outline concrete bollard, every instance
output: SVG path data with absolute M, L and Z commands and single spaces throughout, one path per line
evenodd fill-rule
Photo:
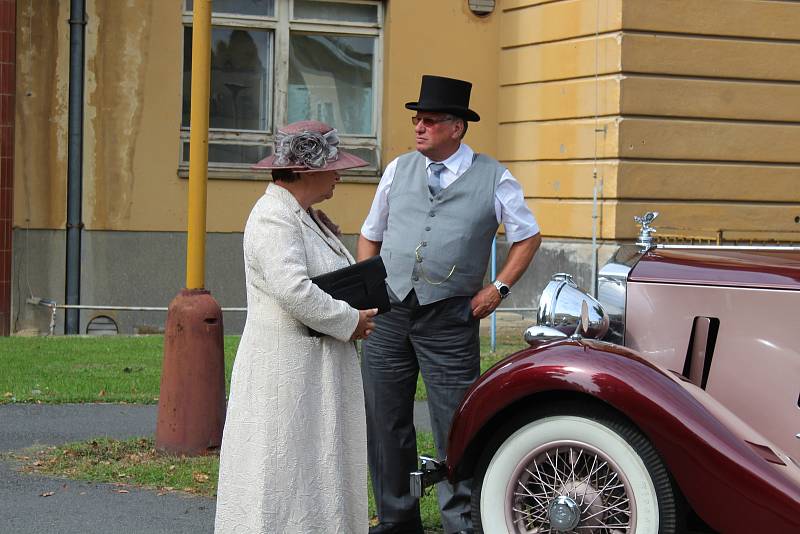
M 223 325 L 221 309 L 208 290 L 201 289 L 183 289 L 170 303 L 165 330 L 164 353 L 156 433 L 156 448 L 175 454 L 199 455 L 218 450 L 221 444 L 225 415 L 225 403 Z

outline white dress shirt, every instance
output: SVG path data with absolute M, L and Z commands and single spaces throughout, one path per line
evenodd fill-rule
M 498 223 L 504 223 L 507 240 L 512 243 L 524 240 L 539 233 L 538 223 L 525 202 L 521 185 L 506 168 L 495 190 L 495 211 Z M 397 159 L 393 159 L 386 168 L 380 181 L 369 213 L 361 229 L 361 234 L 370 241 L 382 242 L 388 221 L 389 209 L 389 193 L 397 165 Z M 472 164 L 474 151 L 463 142 L 455 153 L 442 162 L 445 166 L 440 175 L 441 184 L 443 189 L 455 182 Z M 430 173 L 429 165 L 435 162 L 426 157 L 426 167 Z

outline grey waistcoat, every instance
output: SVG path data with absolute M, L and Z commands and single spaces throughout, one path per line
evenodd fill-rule
M 491 251 L 491 243 L 498 227 L 495 209 L 495 190 L 505 168 L 489 156 L 478 155 L 468 170 L 434 198 L 428 190 L 425 157 L 416 151 L 400 156 L 389 194 L 389 217 L 381 249 L 381 255 L 387 268 L 387 283 L 397 297 L 403 300 L 413 288 L 421 305 L 456 296 L 471 296 L 481 289 Z

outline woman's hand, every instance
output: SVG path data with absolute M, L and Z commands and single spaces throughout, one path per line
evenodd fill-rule
M 367 338 L 372 332 L 374 328 L 374 323 L 373 318 L 377 313 L 377 308 L 366 310 L 359 310 L 359 320 L 355 330 L 352 335 L 350 341 Z

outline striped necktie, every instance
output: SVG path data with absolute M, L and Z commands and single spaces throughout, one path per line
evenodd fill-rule
M 433 196 L 435 196 L 442 190 L 440 173 L 445 169 L 445 165 L 441 163 L 431 163 L 428 168 L 430 172 L 428 176 L 428 186 L 430 191 Z

